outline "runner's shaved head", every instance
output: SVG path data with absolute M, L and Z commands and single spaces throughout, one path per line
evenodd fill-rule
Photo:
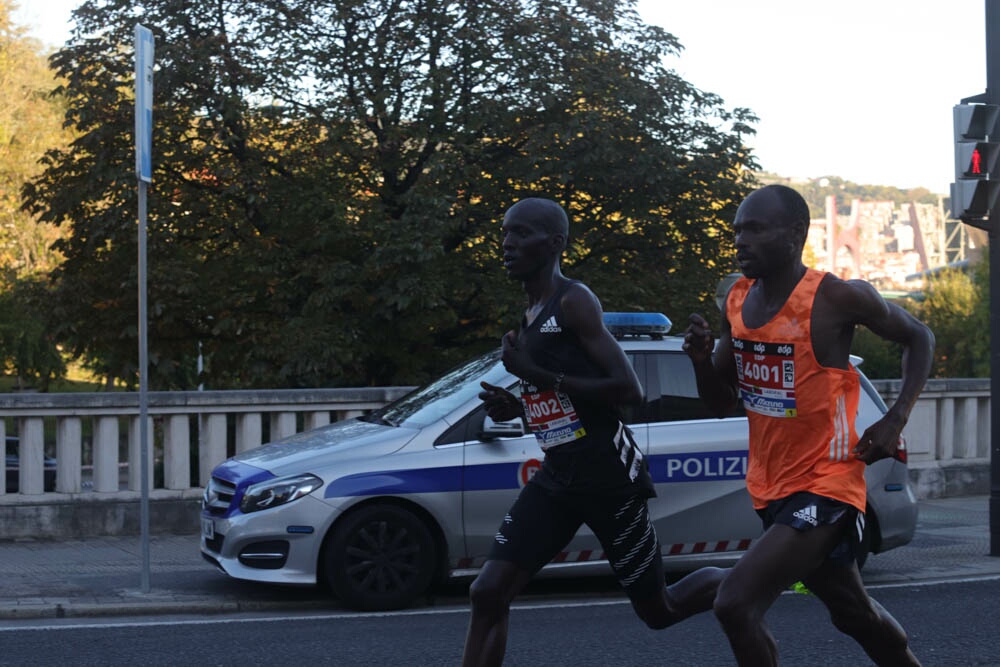
M 563 208 L 555 201 L 543 198 L 533 198 L 521 199 L 507 211 L 506 218 L 516 217 L 523 221 L 536 225 L 554 235 L 561 235 L 564 240 L 564 247 L 568 236 L 569 225 L 567 216 Z

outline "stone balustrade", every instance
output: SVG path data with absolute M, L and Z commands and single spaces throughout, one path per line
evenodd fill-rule
M 149 392 L 147 409 L 148 419 L 147 438 L 152 446 L 147 468 L 153 488 L 182 492 L 205 485 L 213 468 L 228 457 L 276 439 L 369 412 L 406 393 L 410 387 L 347 388 L 343 389 L 173 392 Z M 6 452 L 6 435 L 16 434 L 18 471 L 0 478 L 0 498 L 7 501 L 18 499 L 29 502 L 51 494 L 94 495 L 141 491 L 140 411 L 138 394 L 116 392 L 84 394 L 0 394 L 0 442 Z M 46 489 L 46 462 L 55 458 L 54 488 Z M 8 489 L 7 476 L 16 477 L 16 493 Z
M 266 442 L 368 412 L 406 393 L 408 387 L 347 388 L 343 389 L 174 392 L 150 392 L 148 402 L 149 425 L 147 432 L 152 448 L 148 460 L 151 489 L 162 495 L 191 497 L 205 485 L 212 469 L 228 457 Z M 44 498 L 80 499 L 131 498 L 141 489 L 138 394 L 121 392 L 88 394 L 0 394 L 0 436 L 16 435 L 19 444 L 17 490 L 9 489 L 7 479 L 0 477 L 0 504 L 36 502 Z M 930 379 L 916 405 L 905 431 L 915 491 L 921 498 L 989 492 L 990 384 L 988 379 Z M 872 382 L 889 403 L 898 395 L 899 379 Z M 53 489 L 46 489 L 46 463 L 55 459 L 55 481 Z
M 923 498 L 990 493 L 990 454 L 991 444 L 990 421 L 990 378 L 929 379 L 915 405 L 903 433 L 907 444 L 910 474 L 915 494 Z M 879 380 L 872 383 L 889 404 L 898 396 L 901 380 Z

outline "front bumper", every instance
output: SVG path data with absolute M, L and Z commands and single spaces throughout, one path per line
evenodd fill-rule
M 282 506 L 249 514 L 243 514 L 237 511 L 229 516 L 222 516 L 203 510 L 201 515 L 203 526 L 201 541 L 201 552 L 204 558 L 232 577 L 241 579 L 264 582 L 307 585 L 315 585 L 318 581 L 319 560 L 324 537 L 339 512 L 322 500 L 311 495 Z

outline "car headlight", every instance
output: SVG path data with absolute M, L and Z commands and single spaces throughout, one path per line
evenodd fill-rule
M 310 474 L 301 474 L 292 476 L 276 478 L 255 484 L 247 488 L 240 503 L 240 508 L 243 513 L 250 513 L 272 508 L 291 502 L 307 495 L 323 485 L 323 481 L 317 476 Z

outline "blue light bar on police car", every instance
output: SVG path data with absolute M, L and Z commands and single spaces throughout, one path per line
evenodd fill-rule
M 608 312 L 604 314 L 604 324 L 612 334 L 617 337 L 646 335 L 656 338 L 666 335 L 670 329 L 672 324 L 669 318 L 661 313 L 652 313 L 638 312 L 634 313 L 616 312 Z

